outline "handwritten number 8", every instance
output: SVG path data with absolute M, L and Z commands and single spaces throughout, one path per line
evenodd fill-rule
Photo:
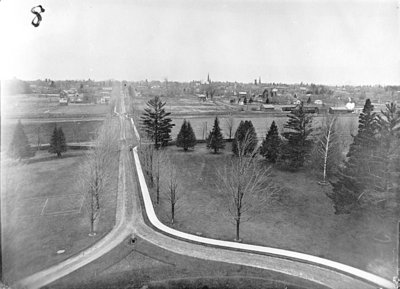
M 40 13 L 46 12 L 45 11 L 45 9 L 40 5 L 33 7 L 31 10 L 32 13 L 35 14 L 35 18 L 31 22 L 34 27 L 38 27 L 41 21 L 42 21 L 42 17 Z M 34 9 L 39 8 L 40 10 L 40 12 L 39 12 Z

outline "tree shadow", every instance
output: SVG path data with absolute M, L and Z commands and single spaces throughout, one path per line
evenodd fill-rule
M 80 157 L 86 154 L 84 153 L 86 152 L 78 152 L 80 153 L 73 152 L 75 153 L 65 154 L 61 156 L 63 157 L 57 157 L 57 155 L 53 155 L 43 156 L 43 157 L 26 160 L 26 164 L 30 164 L 55 160 L 65 159 L 75 157 Z

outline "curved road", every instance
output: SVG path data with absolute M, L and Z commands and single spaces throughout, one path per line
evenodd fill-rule
M 144 205 L 144 212 L 150 223 L 150 228 L 140 213 L 141 207 L 134 208 L 135 230 L 136 234 L 147 241 L 171 252 L 203 259 L 247 266 L 273 271 L 308 280 L 330 288 L 345 289 L 389 288 L 394 289 L 395 285 L 390 281 L 370 273 L 342 264 L 314 256 L 285 250 L 218 240 L 196 236 L 178 231 L 166 226 L 159 221 L 155 213 L 148 190 L 137 153 L 137 147 L 134 148 L 133 153 Z M 136 135 L 138 133 L 132 120 L 131 120 Z M 135 199 L 140 197 L 134 194 Z

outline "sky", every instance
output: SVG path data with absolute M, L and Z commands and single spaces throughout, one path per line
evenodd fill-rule
M 351 0 L 266 1 L 256 0 L 125 0 L 0 0 L 0 33 L 2 37 L 0 49 L 0 77 L 4 79 L 14 77 L 27 80 L 44 79 L 77 79 L 162 80 L 179 81 L 206 80 L 208 72 L 212 80 L 221 81 L 252 82 L 260 77 L 263 82 L 341 84 L 400 84 L 400 0 L 377 0 L 373 1 Z M 40 26 L 35 28 L 30 23 L 34 17 L 30 10 L 40 3 L 45 10 Z

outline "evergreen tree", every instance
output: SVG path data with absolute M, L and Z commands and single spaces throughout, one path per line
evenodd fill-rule
M 170 135 L 172 127 L 173 127 L 172 120 L 169 116 L 172 113 L 167 113 L 164 108 L 166 102 L 162 102 L 160 98 L 156 96 L 147 103 L 148 108 L 145 108 L 145 113 L 141 117 L 141 122 L 144 129 L 148 136 L 154 143 L 156 150 L 161 146 L 166 146 L 171 139 Z
M 362 196 L 363 188 L 362 184 L 359 181 L 351 172 L 348 168 L 342 168 L 337 171 L 335 175 L 338 180 L 334 182 L 330 181 L 332 188 L 332 192 L 326 195 L 333 201 L 335 212 L 335 214 L 349 214 L 354 208 L 361 197 Z
M 278 128 L 276 125 L 275 121 L 273 121 L 267 134 L 265 139 L 263 140 L 260 152 L 266 159 L 272 163 L 276 163 L 277 160 L 280 154 L 281 145 L 282 143 L 281 139 L 279 135 Z
M 378 120 L 377 118 L 379 132 L 381 136 L 385 138 L 390 136 L 391 137 L 396 137 L 400 136 L 400 111 L 396 109 L 398 108 L 397 107 L 396 103 L 391 102 L 393 103 L 387 104 L 386 105 L 386 110 L 381 112 L 382 115 L 378 115 Z
M 219 126 L 219 121 L 217 116 L 215 119 L 213 128 L 206 140 L 207 144 L 207 148 L 210 149 L 214 150 L 215 155 L 217 153 L 218 153 L 219 150 L 224 148 L 225 147 L 225 143 L 222 135 L 221 130 Z
M 311 148 L 312 142 L 309 137 L 312 132 L 312 116 L 307 114 L 306 113 L 303 108 L 303 103 L 300 103 L 300 105 L 288 115 L 288 121 L 284 127 L 290 131 L 283 132 L 283 137 L 288 141 L 282 146 L 282 150 L 281 159 L 282 163 L 291 169 L 297 169 L 303 166 L 307 156 Z
M 359 117 L 359 124 L 357 136 L 354 136 L 353 142 L 350 146 L 347 156 L 347 161 L 346 166 L 352 173 L 357 178 L 363 183 L 367 185 L 370 180 L 369 171 L 375 149 L 377 148 L 378 142 L 377 138 L 378 126 L 376 113 L 373 112 L 374 107 L 371 103 L 370 99 L 367 99 L 362 112 Z
M 23 129 L 23 126 L 20 120 L 19 120 L 14 131 L 13 137 L 9 147 L 8 152 L 7 152 L 10 157 L 18 159 L 23 158 L 28 158 L 33 156 L 34 152 L 31 148 L 28 141 L 27 137 Z
M 253 125 L 251 121 L 241 121 L 235 133 L 235 135 L 232 144 L 232 151 L 237 157 L 238 153 L 238 146 L 243 146 L 244 142 L 248 143 L 246 146 L 244 153 L 245 155 L 252 154 L 254 151 L 257 145 L 257 137 L 254 126 Z
M 307 104 L 311 104 L 311 98 L 310 95 L 307 101 Z
M 55 127 L 50 141 L 49 153 L 53 153 L 57 154 L 57 157 L 61 157 L 62 156 L 61 153 L 66 152 L 67 149 L 66 144 L 66 140 L 63 132 L 61 127 L 59 128 L 58 129 L 56 125 Z
M 343 168 L 339 170 L 336 174 L 337 181 L 331 183 L 333 187 L 332 193 L 327 195 L 333 200 L 336 215 L 337 214 L 350 213 L 358 204 L 366 188 L 370 186 L 373 179 L 371 175 L 371 169 L 373 170 L 374 155 L 378 144 L 376 137 L 378 128 L 376 115 L 373 111 L 373 106 L 368 98 L 359 117 L 359 125 L 358 134 L 354 138 L 347 155 L 347 160 Z
M 176 146 L 181 147 L 186 151 L 190 148 L 194 148 L 196 144 L 196 138 L 193 130 L 189 121 L 184 120 L 183 124 L 177 137 L 177 139 Z
M 397 182 L 394 176 L 398 171 L 396 168 L 396 163 L 400 160 L 399 147 L 400 125 L 400 111 L 397 110 L 397 106 L 395 103 L 386 104 L 386 111 L 381 111 L 381 115 L 377 115 L 378 131 L 378 135 L 379 143 L 374 155 L 374 166 L 375 186 L 379 189 L 385 191 L 391 190 Z

